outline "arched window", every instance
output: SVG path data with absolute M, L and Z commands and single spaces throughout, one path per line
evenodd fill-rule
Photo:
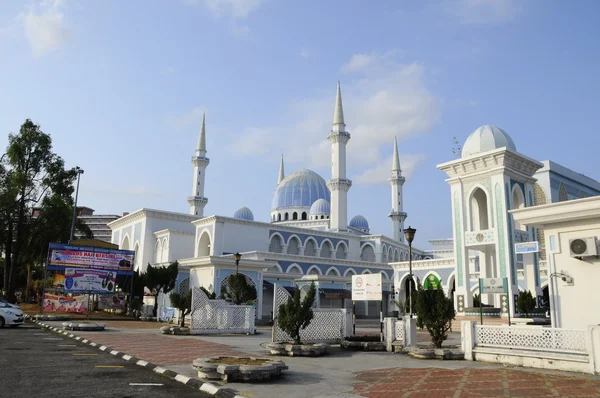
M 307 214 L 308 213 L 304 212 L 302 214 L 302 220 L 307 220 Z
M 306 241 L 304 254 L 307 256 L 315 256 L 316 254 L 316 248 L 315 241 L 311 239 L 309 239 Z
M 280 212 L 277 216 L 277 221 L 281 221 L 281 215 Z
M 400 260 L 399 250 L 397 249 L 395 249 L 394 254 L 394 262 L 399 262 Z
M 372 246 L 368 244 L 367 244 L 365 245 L 364 245 L 361 251 L 361 257 L 360 255 L 361 261 L 375 262 L 375 254 L 374 250 Z
M 382 255 L 381 259 L 382 263 L 387 263 L 388 261 L 387 248 L 388 247 L 384 246 L 382 248 Z
M 298 218 L 298 214 L 299 213 L 295 212 L 293 214 L 293 220 L 297 220 Z
M 322 214 L 320 218 L 323 219 L 326 217 L 323 215 Z
M 333 268 L 328 271 L 327 276 L 340 276 L 339 272 L 334 268 Z
M 202 234 L 198 244 L 198 257 L 210 256 L 210 249 L 211 245 L 210 238 L 209 234 L 206 232 L 202 233 Z
M 282 253 L 282 241 L 279 235 L 274 235 L 271 239 L 269 247 L 269 252 L 276 253 Z
M 299 253 L 300 248 L 300 244 L 299 240 L 295 237 L 291 237 L 288 244 L 288 251 L 287 249 L 288 254 L 298 255 Z
M 296 264 L 293 265 L 289 267 L 287 273 L 298 274 L 303 274 L 302 269 Z
M 289 215 L 286 211 L 284 218 L 284 220 L 287 220 L 285 221 L 289 220 Z
M 330 242 L 328 241 L 324 241 L 326 242 L 323 242 L 320 255 L 323 258 L 331 258 L 332 247 Z
M 345 244 L 346 243 L 341 242 L 340 244 L 339 242 L 336 252 L 336 258 L 339 259 L 346 259 L 347 257 L 347 248 Z
M 472 194 L 470 199 L 471 219 L 471 231 L 485 230 L 489 229 L 488 216 L 487 195 L 481 188 L 477 188 Z
M 157 239 L 155 247 L 155 262 L 157 263 L 161 262 L 162 258 L 162 248 L 160 239 Z
M 308 275 L 321 275 L 321 273 L 320 273 L 318 268 L 316 267 L 312 267 L 308 273 Z
M 516 186 L 513 191 L 513 195 L 512 202 L 513 200 L 512 209 L 518 209 L 523 208 L 525 207 L 525 203 L 523 193 L 520 188 L 521 187 Z M 515 231 L 516 230 L 524 230 L 523 226 L 518 221 L 514 220 Z

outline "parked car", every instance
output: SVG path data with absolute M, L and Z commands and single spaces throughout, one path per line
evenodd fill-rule
M 17 305 L 6 302 L 0 302 L 0 328 L 2 328 L 6 325 L 14 327 L 24 324 L 24 314 L 21 308 Z

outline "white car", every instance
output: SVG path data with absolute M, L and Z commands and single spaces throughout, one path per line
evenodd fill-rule
M 19 306 L 5 302 L 0 302 L 0 328 L 2 328 L 6 325 L 13 327 L 24 324 L 24 314 L 22 310 Z

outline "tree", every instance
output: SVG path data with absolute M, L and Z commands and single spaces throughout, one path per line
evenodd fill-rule
M 296 289 L 293 298 L 288 298 L 288 302 L 280 305 L 277 320 L 279 327 L 287 333 L 293 340 L 295 344 L 301 344 L 300 335 L 300 330 L 305 328 L 309 325 L 313 318 L 313 314 L 312 307 L 315 299 L 316 289 L 313 281 L 306 295 L 302 301 L 300 299 L 300 290 Z
M 180 314 L 180 326 L 183 327 L 185 326 L 185 316 L 191 312 L 192 302 L 192 290 L 188 290 L 187 292 L 182 294 L 175 292 L 171 293 L 169 297 L 172 305 L 179 310 Z
M 442 344 L 447 338 L 447 332 L 450 330 L 452 321 L 455 317 L 455 313 L 452 300 L 446 296 L 440 285 L 434 290 L 425 290 L 419 283 L 417 292 L 415 307 L 418 318 L 430 334 L 433 343 L 437 348 L 441 348 Z
M 39 126 L 27 119 L 20 128 L 19 134 L 9 134 L 9 141 L 6 153 L 0 158 L 2 165 L 0 172 L 0 180 L 2 184 L 0 188 L 0 226 L 2 231 L 3 245 L 5 257 L 4 278 L 8 299 L 14 302 L 17 283 L 17 275 L 23 272 L 27 263 L 32 257 L 30 244 L 35 236 L 35 229 L 33 225 L 33 207 L 40 205 L 44 199 L 54 197 L 56 201 L 61 200 L 72 206 L 73 183 L 76 176 L 76 169 L 66 169 L 62 158 L 52 151 L 52 141 L 49 135 L 42 132 Z M 61 224 L 70 224 L 71 217 L 59 220 Z
M 153 267 L 149 263 L 145 274 L 143 274 L 144 286 L 149 289 L 154 298 L 153 317 L 157 317 L 158 303 L 158 295 L 161 293 L 166 294 L 174 289 L 178 273 L 178 262 L 176 261 L 165 267 Z
M 132 275 L 117 274 L 116 279 L 117 284 L 122 291 L 129 295 L 126 305 L 127 304 L 131 303 L 131 308 L 127 309 L 130 315 L 135 315 L 134 311 L 138 311 L 142 308 L 145 283 L 144 276 L 137 271 L 134 271 Z M 132 288 L 132 279 L 133 277 L 133 291 Z
M 221 297 L 225 300 L 233 304 L 238 305 L 245 304 L 257 298 L 257 292 L 255 287 L 249 284 L 244 274 L 237 273 L 230 275 L 228 279 L 229 283 L 229 289 L 222 285 L 221 290 Z
M 524 314 L 531 313 L 534 309 L 536 305 L 536 300 L 533 296 L 530 290 L 526 291 L 520 291 L 518 296 L 517 303 L 517 308 L 520 313 Z

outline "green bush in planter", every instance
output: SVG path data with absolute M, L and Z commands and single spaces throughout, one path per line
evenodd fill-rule
M 279 327 L 289 335 L 293 340 L 295 344 L 301 344 L 300 337 L 300 330 L 305 328 L 309 325 L 313 318 L 313 313 L 312 308 L 315 298 L 316 290 L 313 282 L 303 300 L 300 300 L 300 289 L 295 290 L 293 298 L 288 298 L 288 302 L 280 305 L 277 320 Z
M 433 343 L 437 348 L 441 348 L 442 344 L 447 338 L 447 332 L 450 330 L 452 321 L 455 317 L 455 313 L 452 299 L 448 298 L 439 284 L 436 290 L 425 290 L 419 283 L 416 298 L 415 308 L 417 315 L 417 323 L 421 325 L 429 331 Z
M 536 300 L 530 291 L 520 291 L 518 296 L 517 303 L 517 308 L 519 312 L 524 314 L 531 313 L 535 308 L 536 304 Z

